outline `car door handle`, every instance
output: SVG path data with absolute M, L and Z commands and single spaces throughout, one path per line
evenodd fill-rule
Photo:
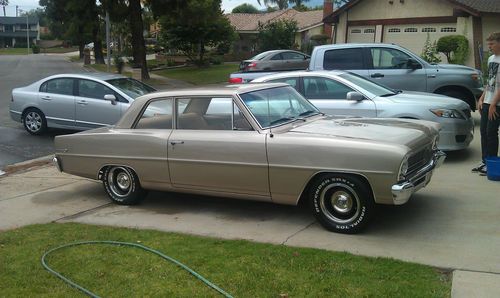
M 429 78 L 436 78 L 436 75 L 435 74 L 431 74 L 431 75 L 426 76 Z
M 173 145 L 180 144 L 184 144 L 184 141 L 180 141 L 174 140 L 169 142 L 171 143 L 169 144 Z
M 384 77 L 384 74 L 380 73 L 375 73 L 370 76 L 373 78 L 380 78 Z
M 81 101 L 77 101 L 77 104 L 82 105 L 88 105 L 88 102 L 84 100 L 79 100 Z
M 51 99 L 51 97 L 49 96 L 45 96 L 41 98 L 43 99 L 42 100 L 50 101 Z

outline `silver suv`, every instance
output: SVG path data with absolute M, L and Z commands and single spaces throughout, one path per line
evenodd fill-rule
M 312 54 L 309 70 L 349 70 L 376 82 L 395 89 L 436 93 L 458 98 L 468 103 L 474 111 L 476 106 L 476 99 L 483 93 L 482 75 L 480 71 L 466 66 L 450 64 L 430 64 L 412 52 L 400 46 L 392 44 L 385 44 L 374 43 L 370 44 L 333 44 L 315 47 Z

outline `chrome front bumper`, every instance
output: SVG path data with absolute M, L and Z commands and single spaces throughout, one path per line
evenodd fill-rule
M 430 162 L 409 179 L 400 183 L 393 185 L 391 189 L 392 191 L 394 205 L 398 205 L 405 204 L 409 199 L 413 193 L 422 188 L 426 186 L 429 182 L 432 176 L 434 169 L 441 166 L 446 158 L 446 154 L 439 150 L 434 153 L 432 158 Z

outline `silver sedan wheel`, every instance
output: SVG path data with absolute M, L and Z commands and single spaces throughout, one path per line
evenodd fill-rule
M 27 129 L 31 132 L 36 133 L 40 131 L 42 129 L 43 125 L 43 120 L 41 115 L 35 111 L 31 111 L 26 114 L 25 119 L 25 123 L 26 129 Z

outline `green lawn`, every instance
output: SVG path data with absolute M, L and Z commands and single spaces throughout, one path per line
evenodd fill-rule
M 153 73 L 174 79 L 176 79 L 192 83 L 196 85 L 200 85 L 218 83 L 222 83 L 227 82 L 229 78 L 229 74 L 238 70 L 239 66 L 238 64 L 224 64 L 220 65 L 213 65 L 207 68 L 188 67 L 163 70 L 153 72 Z
M 224 240 L 148 230 L 142 230 L 75 224 L 51 224 L 24 227 L 0 233 L 0 288 L 2 297 L 75 297 L 77 291 L 46 271 L 39 261 L 46 250 L 68 243 L 92 240 L 108 240 L 138 243 L 152 248 L 180 261 L 235 297 L 450 297 L 451 289 L 450 276 L 430 267 L 383 258 L 371 258 L 321 250 L 256 243 L 241 240 L 237 241 Z M 143 250 L 135 248 L 101 245 L 85 245 L 65 249 L 54 253 L 47 258 L 48 264 L 82 286 L 103 297 L 221 297 L 216 292 L 179 267 Z
M 78 47 L 71 47 L 67 48 L 61 47 L 55 47 L 51 48 L 41 48 L 41 53 L 67 53 L 72 52 L 79 51 Z
M 28 48 L 0 48 L 0 55 L 26 55 L 28 50 L 26 49 Z M 32 54 L 31 48 L 30 50 L 30 54 Z

